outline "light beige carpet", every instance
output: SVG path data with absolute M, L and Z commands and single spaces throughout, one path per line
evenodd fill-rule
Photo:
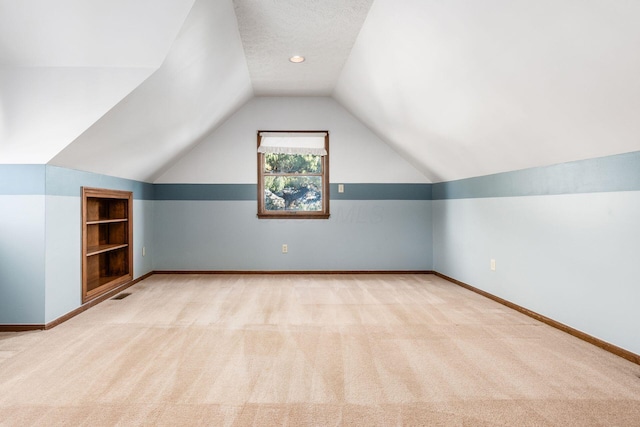
M 313 426 L 426 426 L 430 425 L 475 426 L 614 426 L 640 425 L 640 367 L 434 276 L 433 275 L 155 275 L 127 290 L 133 294 L 121 301 L 108 300 L 48 332 L 0 333 L 0 426 L 109 425 Z

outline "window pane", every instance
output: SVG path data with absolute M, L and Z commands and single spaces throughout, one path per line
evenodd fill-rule
M 317 155 L 303 155 L 289 154 L 267 153 L 265 156 L 265 173 L 298 173 L 302 174 L 315 173 L 322 173 L 322 165 L 321 156 Z
M 265 176 L 265 210 L 270 211 L 281 211 L 285 210 L 304 211 L 322 211 L 322 176 Z

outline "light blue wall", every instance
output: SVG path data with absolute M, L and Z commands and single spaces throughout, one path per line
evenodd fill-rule
M 81 186 L 129 191 L 133 191 L 134 201 L 133 211 L 134 219 L 133 247 L 134 261 L 133 271 L 135 279 L 151 271 L 150 254 L 142 258 L 142 247 L 151 245 L 150 229 L 153 222 L 153 185 L 141 182 L 52 166 L 46 166 L 46 298 L 46 309 L 45 322 L 50 322 L 81 306 Z
M 133 255 L 134 269 L 134 279 L 145 275 L 153 270 L 152 260 L 153 254 L 153 234 L 154 200 L 134 199 L 134 207 L 133 211 L 134 221 L 133 244 L 134 251 Z M 145 254 L 143 257 L 142 249 L 145 248 Z
M 433 185 L 433 269 L 633 352 L 640 353 L 640 339 L 637 331 L 640 315 L 640 221 L 640 152 L 623 155 Z M 490 271 L 490 259 L 496 259 L 496 271 Z
M 331 218 L 327 220 L 287 220 L 257 219 L 256 201 L 242 201 L 164 200 L 155 202 L 154 250 L 153 263 L 154 270 L 252 270 L 256 271 L 319 270 L 431 270 L 432 249 L 431 226 L 431 209 L 430 200 L 331 200 Z M 282 254 L 282 244 L 288 244 L 288 254 Z
M 44 320 L 44 312 L 45 296 L 43 287 L 45 272 L 45 229 L 44 225 L 45 211 L 45 197 L 41 195 L 0 195 L 0 324 L 42 324 Z M 44 174 L 41 179 L 44 183 Z
M 0 165 L 0 324 L 43 324 L 45 297 L 43 285 L 45 273 L 45 199 L 44 195 L 45 181 L 45 167 L 41 165 Z
M 46 266 L 45 289 L 46 300 L 45 315 L 45 324 L 73 310 L 81 305 L 81 197 L 47 195 L 46 200 Z
M 81 186 L 126 190 L 134 192 L 134 279 L 151 271 L 152 266 L 150 256 L 142 257 L 142 246 L 151 246 L 151 229 L 153 222 L 153 185 L 129 180 L 44 165 L 0 165 L 0 324 L 42 324 L 50 322 L 81 306 Z

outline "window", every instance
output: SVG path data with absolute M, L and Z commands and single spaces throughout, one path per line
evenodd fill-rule
M 327 131 L 258 131 L 258 218 L 281 218 L 324 219 L 329 218 L 329 136 Z

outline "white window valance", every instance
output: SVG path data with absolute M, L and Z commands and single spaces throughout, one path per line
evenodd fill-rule
M 259 153 L 301 154 L 309 154 L 326 156 L 327 152 L 325 146 L 325 138 L 328 132 L 260 132 L 260 144 L 258 148 Z

